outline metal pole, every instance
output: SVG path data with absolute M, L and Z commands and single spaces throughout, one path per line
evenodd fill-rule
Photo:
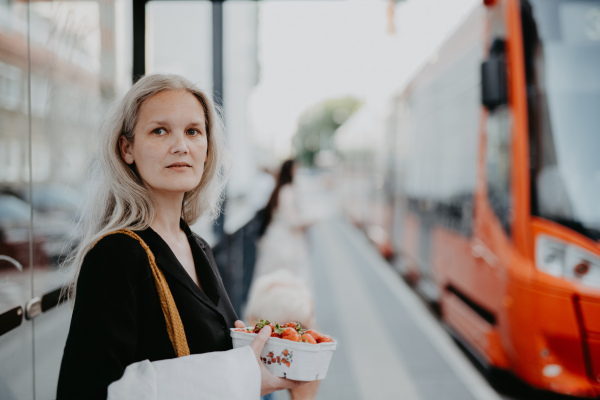
M 215 105 L 221 109 L 223 106 L 223 0 L 212 0 L 213 44 L 213 93 Z M 225 236 L 224 226 L 225 218 L 223 211 L 219 216 L 214 227 L 214 232 L 220 242 Z M 223 204 L 224 210 L 228 201 L 226 197 Z
M 146 17 L 145 8 L 146 4 L 146 0 L 133 0 L 133 59 L 132 82 L 134 83 L 145 74 L 145 51 L 146 23 L 145 25 Z

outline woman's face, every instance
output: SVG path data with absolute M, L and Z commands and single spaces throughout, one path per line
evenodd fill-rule
M 202 177 L 207 155 L 208 142 L 204 109 L 198 99 L 189 92 L 181 90 L 164 90 L 145 100 L 140 107 L 138 120 L 134 128 L 134 143 L 129 143 L 123 135 L 120 139 L 121 154 L 125 162 L 130 165 L 134 163 L 143 182 L 151 190 L 157 194 L 185 193 L 197 187 Z

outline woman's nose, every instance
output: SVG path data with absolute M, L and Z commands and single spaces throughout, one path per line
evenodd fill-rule
M 182 153 L 186 153 L 189 151 L 185 138 L 185 133 L 181 132 L 179 132 L 171 136 L 172 137 L 174 142 L 172 144 L 171 151 L 173 154 Z

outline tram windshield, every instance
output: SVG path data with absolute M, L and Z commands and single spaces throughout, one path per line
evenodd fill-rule
M 526 65 L 529 90 L 532 155 L 533 209 L 534 214 L 553 220 L 578 231 L 596 240 L 600 239 L 600 0 L 523 0 L 523 29 L 525 41 Z

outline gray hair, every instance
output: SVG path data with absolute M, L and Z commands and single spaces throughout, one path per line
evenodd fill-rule
M 121 156 L 118 139 L 123 136 L 131 143 L 134 139 L 134 128 L 138 120 L 141 104 L 147 99 L 164 90 L 180 90 L 189 92 L 197 98 L 205 112 L 208 146 L 205 168 L 199 185 L 191 191 L 185 193 L 182 208 L 182 218 L 190 226 L 206 213 L 214 221 L 220 213 L 224 190 L 231 162 L 227 147 L 221 114 L 208 96 L 187 79 L 177 75 L 154 74 L 145 76 L 135 83 L 120 102 L 112 107 L 100 129 L 95 148 L 97 152 L 92 159 L 88 178 L 89 188 L 77 222 L 76 238 L 72 244 L 73 249 L 60 268 L 68 271 L 72 278 L 70 283 L 63 293 L 71 299 L 75 297 L 78 276 L 84 257 L 97 241 L 106 234 L 120 229 L 143 230 L 149 227 L 155 215 L 155 204 L 152 194 L 144 185 L 135 168 L 125 163 Z

